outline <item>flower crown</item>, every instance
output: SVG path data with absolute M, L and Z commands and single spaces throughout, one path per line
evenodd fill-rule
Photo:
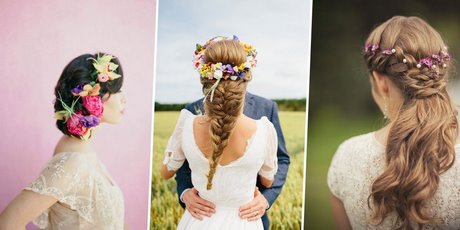
M 233 80 L 244 79 L 246 73 L 256 66 L 257 62 L 256 58 L 257 52 L 255 48 L 251 45 L 247 43 L 241 42 L 237 36 L 233 35 L 234 37 L 230 38 L 219 36 L 220 37 L 215 37 L 209 40 L 203 45 L 197 44 L 196 49 L 194 53 L 193 60 L 194 66 L 202 78 L 215 79 L 217 80 L 215 84 L 206 92 L 206 96 L 211 92 L 211 102 L 215 90 L 221 79 L 227 80 L 228 79 Z M 220 62 L 216 63 L 206 63 L 205 56 L 204 54 L 207 47 L 211 44 L 223 40 L 231 40 L 236 41 L 242 46 L 244 50 L 247 54 L 246 61 L 239 65 L 225 64 Z
M 428 56 L 420 58 L 419 59 L 416 65 L 417 68 L 421 68 L 424 66 L 433 69 L 437 68 L 439 66 L 445 68 L 447 67 L 447 63 L 451 60 L 451 56 L 447 51 L 447 47 L 444 47 L 442 50 L 435 54 Z M 380 49 L 379 44 L 366 44 L 363 51 L 371 56 L 373 56 L 380 52 L 384 55 L 389 56 L 397 52 L 394 48 L 390 49 Z M 402 61 L 405 65 L 408 63 L 407 59 L 404 58 Z
M 100 83 L 106 82 L 120 77 L 122 76 L 114 72 L 118 67 L 118 65 L 110 61 L 115 58 L 108 54 L 104 54 L 101 58 L 98 53 L 97 59 L 89 58 L 86 60 L 92 60 L 95 69 L 91 74 L 93 81 L 81 84 L 71 90 L 72 95 L 77 97 L 70 106 L 63 101 L 60 93 L 58 99 L 61 103 L 64 109 L 55 113 L 54 117 L 58 120 L 64 120 L 67 126 L 69 132 L 80 137 L 81 139 L 86 140 L 91 136 L 91 130 L 99 125 L 101 116 L 102 116 L 104 109 L 101 96 L 99 95 L 100 91 Z M 80 111 L 75 111 L 74 106 L 81 97 L 83 106 L 89 113 L 89 115 L 85 115 Z
M 195 70 L 196 68 L 202 78 L 215 79 L 219 80 L 220 78 L 235 80 L 244 78 L 244 73 L 248 72 L 252 68 L 256 66 L 257 62 L 256 57 L 257 53 L 256 49 L 252 47 L 252 45 L 240 41 L 238 37 L 234 35 L 232 38 L 220 37 L 216 37 L 209 40 L 203 45 L 197 44 L 193 59 Z M 245 52 L 247 52 L 246 62 L 243 63 L 237 66 L 238 65 L 225 64 L 220 62 L 216 63 L 206 63 L 204 54 L 207 47 L 211 44 L 223 40 L 232 40 L 236 41 L 243 47 Z

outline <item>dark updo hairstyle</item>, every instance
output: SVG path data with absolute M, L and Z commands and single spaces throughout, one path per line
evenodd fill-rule
M 94 60 L 91 60 L 106 54 L 100 52 L 95 54 L 84 54 L 77 57 L 67 64 L 62 73 L 56 85 L 54 92 L 55 97 L 54 108 L 54 112 L 65 110 L 60 100 L 69 106 L 71 106 L 75 101 L 74 112 L 82 111 L 83 115 L 87 115 L 91 114 L 84 108 L 81 98 L 77 100 L 78 96 L 74 96 L 71 91 L 71 90 L 79 85 L 89 83 L 96 80 L 92 77 L 92 73 L 96 71 L 93 65 Z M 104 82 L 98 82 L 100 86 L 100 91 L 99 96 L 102 97 L 107 93 L 110 95 L 119 92 L 123 84 L 123 72 L 122 67 L 119 61 L 115 56 L 111 61 L 119 66 L 114 72 L 122 76 L 118 78 Z M 70 133 L 64 120 L 57 120 L 56 123 L 58 129 L 66 135 L 80 138 L 80 136 Z

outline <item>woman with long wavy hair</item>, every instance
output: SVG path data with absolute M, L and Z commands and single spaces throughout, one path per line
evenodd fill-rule
M 335 221 L 338 229 L 460 229 L 460 169 L 459 156 L 457 111 L 446 89 L 449 70 L 452 65 L 451 57 L 445 44 L 439 33 L 423 20 L 417 17 L 395 16 L 374 29 L 366 40 L 363 56 L 369 70 L 373 98 L 387 120 L 386 126 L 377 131 L 351 138 L 340 145 L 332 161 L 328 175 L 328 184 L 332 193 L 332 203 Z

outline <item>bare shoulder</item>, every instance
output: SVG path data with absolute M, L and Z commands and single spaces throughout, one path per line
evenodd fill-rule
M 256 130 L 257 126 L 257 120 L 251 118 L 243 114 L 240 120 L 240 127 L 241 127 L 246 130 L 248 131 L 246 132 L 252 133 Z

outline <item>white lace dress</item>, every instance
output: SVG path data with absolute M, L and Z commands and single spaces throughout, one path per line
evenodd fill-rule
M 205 217 L 201 221 L 195 218 L 186 210 L 178 225 L 178 229 L 263 229 L 261 218 L 256 221 L 248 221 L 239 217 L 239 207 L 247 203 L 253 199 L 257 175 L 272 179 L 277 171 L 277 159 L 276 155 L 278 142 L 276 132 L 271 122 L 265 117 L 256 121 L 257 127 L 255 132 L 248 142 L 244 155 L 236 160 L 224 166 L 218 165 L 213 180 L 213 186 L 211 190 L 206 190 L 207 182 L 207 176 L 209 169 L 209 164 L 208 160 L 196 145 L 193 130 L 193 121 L 196 116 L 186 110 L 182 110 L 178 122 L 174 131 L 168 142 L 165 152 L 165 158 L 163 163 L 167 165 L 168 169 L 179 169 L 186 158 L 190 166 L 192 181 L 194 188 L 198 190 L 200 197 L 216 204 L 216 212 L 210 217 Z
M 98 160 L 96 153 L 61 152 L 55 155 L 45 166 L 38 178 L 24 189 L 44 195 L 52 196 L 59 201 L 53 205 L 34 220 L 34 224 L 41 229 L 83 230 L 90 229 L 103 229 L 118 230 L 124 228 L 124 207 L 123 194 L 119 188 L 111 178 L 103 164 Z
M 393 213 L 386 217 L 380 225 L 373 225 L 369 222 L 372 212 L 368 207 L 367 199 L 371 192 L 371 187 L 374 180 L 383 172 L 385 164 L 385 147 L 375 139 L 375 132 L 354 137 L 341 144 L 334 156 L 328 174 L 328 185 L 332 193 L 343 202 L 348 217 L 353 229 L 393 229 L 397 220 L 397 214 Z M 460 145 L 456 145 L 456 158 L 452 167 L 447 171 L 440 175 L 440 181 L 438 189 L 434 197 L 428 202 L 431 213 L 442 219 L 443 223 L 438 225 L 425 225 L 423 229 L 460 229 Z

